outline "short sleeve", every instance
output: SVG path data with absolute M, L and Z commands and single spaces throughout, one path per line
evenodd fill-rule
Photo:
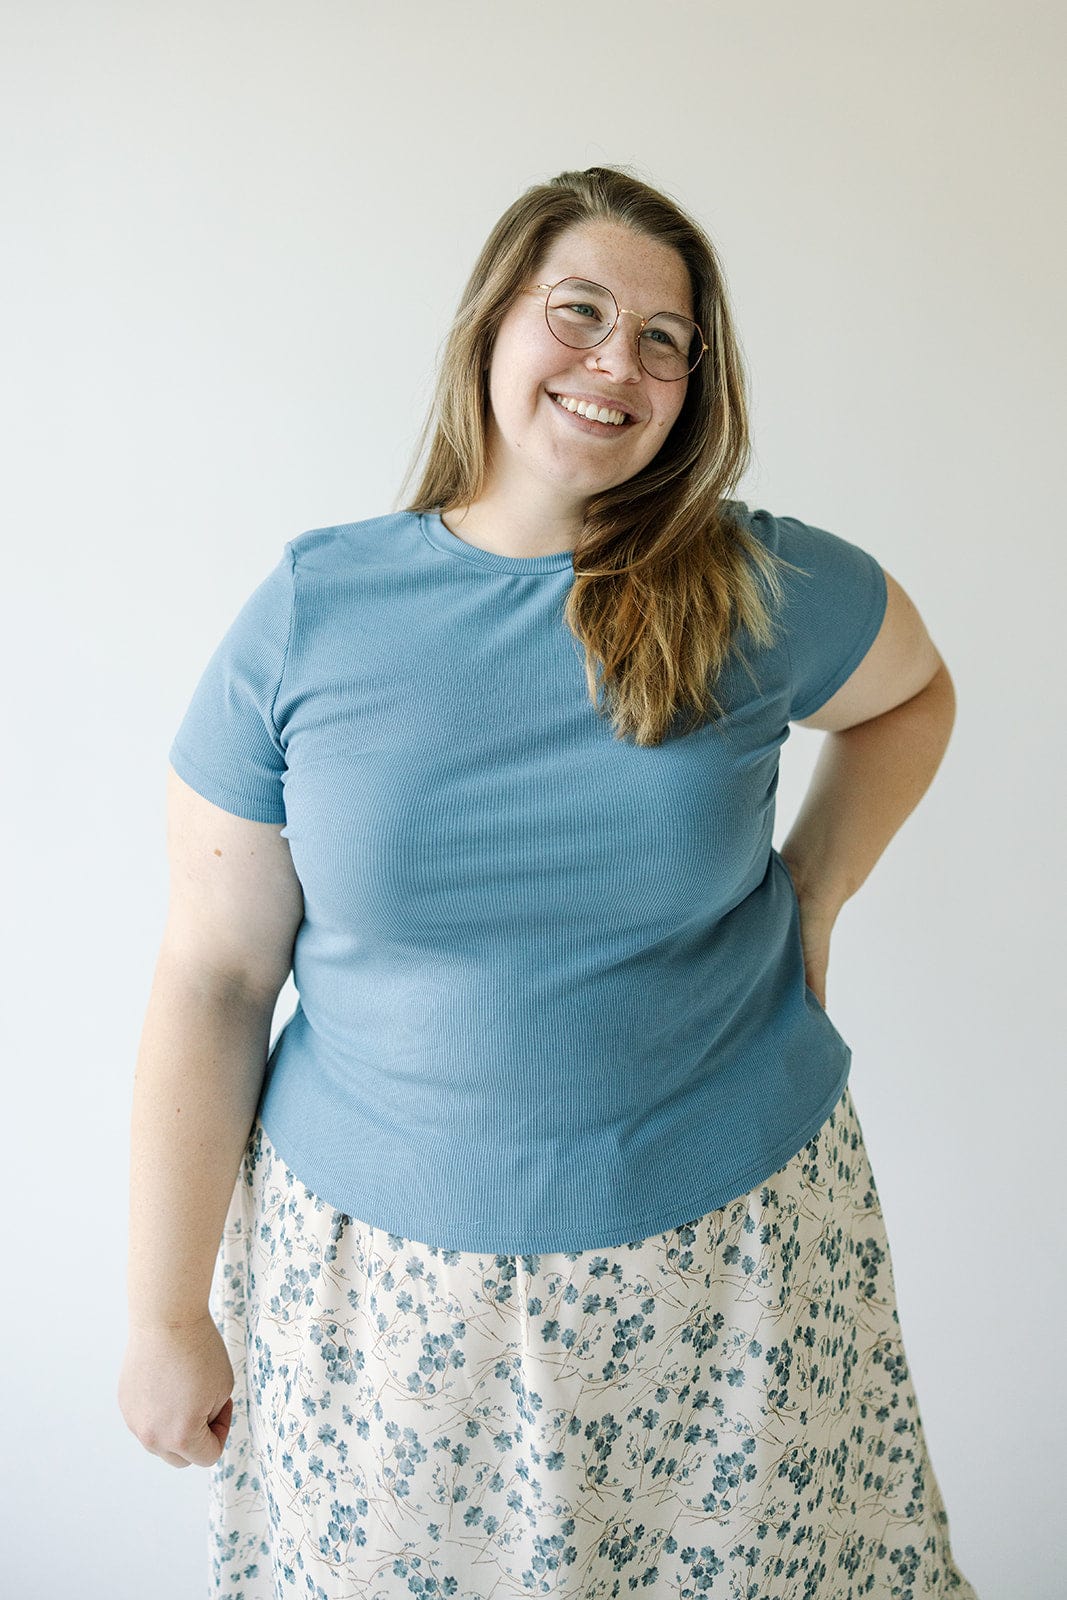
M 790 692 L 789 719 L 796 722 L 813 714 L 840 688 L 860 663 L 879 632 L 886 610 L 888 595 L 885 574 L 879 562 L 868 551 L 838 535 L 788 516 L 773 517 L 763 510 L 753 513 L 753 530 L 779 555 L 802 570 L 778 569 L 787 596 L 782 615 L 789 666 Z
M 221 808 L 245 819 L 280 824 L 286 820 L 283 792 L 286 764 L 284 742 L 273 719 L 290 638 L 294 593 L 294 553 L 290 542 L 278 564 L 249 596 L 208 661 L 170 747 L 168 760 L 179 776 L 195 790 Z

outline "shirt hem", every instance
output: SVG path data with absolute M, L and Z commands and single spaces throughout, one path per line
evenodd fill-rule
M 471 1243 L 472 1235 L 445 1228 L 431 1240 L 422 1237 L 423 1231 L 417 1221 L 384 1217 L 382 1213 L 361 1215 L 317 1185 L 302 1178 L 286 1153 L 287 1140 L 283 1130 L 277 1136 L 270 1113 L 256 1116 L 281 1162 L 311 1196 L 363 1226 L 390 1234 L 393 1238 L 429 1248 L 476 1255 L 517 1256 L 553 1254 L 571 1255 L 637 1244 L 675 1231 L 729 1206 L 761 1187 L 793 1160 L 820 1129 L 843 1097 L 850 1073 L 851 1050 L 832 1091 L 811 1117 L 770 1156 L 750 1165 L 726 1185 L 722 1184 L 681 1208 L 689 1214 L 676 1221 L 667 1220 L 668 1215 L 678 1217 L 679 1206 L 658 1207 L 647 1216 L 592 1237 L 590 1228 L 579 1230 L 568 1243 L 552 1242 L 559 1234 L 535 1232 L 506 1247 L 501 1238 L 488 1233 Z

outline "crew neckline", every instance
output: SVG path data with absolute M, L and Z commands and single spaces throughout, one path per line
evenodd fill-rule
M 431 511 L 417 513 L 422 533 L 430 544 L 450 555 L 486 569 L 501 572 L 532 574 L 565 571 L 573 572 L 573 552 L 568 550 L 539 556 L 515 557 L 487 550 L 464 541 L 446 527 L 437 508 Z

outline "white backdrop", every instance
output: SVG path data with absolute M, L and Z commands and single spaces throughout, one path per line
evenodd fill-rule
M 852 1083 L 888 1223 L 905 1342 L 959 1563 L 984 1600 L 1061 1594 L 1055 1538 L 1064 1468 L 1060 1344 L 1065 1317 L 1057 1154 L 1063 1127 L 1063 674 L 1059 649 L 1063 586 L 1063 287 L 1064 9 L 1038 0 L 690 4 L 327 3 L 8 0 L 0 14 L 0 230 L 6 601 L 5 818 L 7 901 L 4 1504 L 6 1592 L 33 1600 L 186 1600 L 206 1592 L 205 1474 L 151 1457 L 126 1430 L 114 1396 L 124 1343 L 128 1123 L 133 1064 L 165 911 L 164 774 L 169 742 L 207 657 L 240 604 L 298 532 L 393 510 L 452 307 L 490 225 L 524 187 L 567 167 L 627 162 L 698 216 L 721 249 L 752 384 L 755 457 L 741 497 L 841 533 L 873 552 L 914 598 L 957 683 L 957 724 L 941 773 L 835 928 L 827 1003 L 854 1052 Z M 784 753 L 776 844 L 784 838 L 823 735 L 796 729 Z M 403 360 L 383 364 L 374 329 L 401 306 L 412 319 Z

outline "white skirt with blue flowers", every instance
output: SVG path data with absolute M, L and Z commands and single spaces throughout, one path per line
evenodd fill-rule
M 247 1145 L 215 1267 L 210 1306 L 235 1368 L 233 1419 L 224 1450 L 209 1475 L 209 1595 L 226 1600 L 512 1600 L 532 1596 L 593 1600 L 640 1594 L 648 1600 L 858 1600 L 862 1596 L 975 1598 L 952 1558 L 948 1521 L 929 1456 L 901 1337 L 885 1224 L 849 1089 L 813 1139 L 771 1179 L 727 1206 L 654 1237 L 597 1251 L 517 1256 L 455 1252 L 398 1237 L 334 1210 L 306 1189 L 279 1157 L 257 1117 Z

